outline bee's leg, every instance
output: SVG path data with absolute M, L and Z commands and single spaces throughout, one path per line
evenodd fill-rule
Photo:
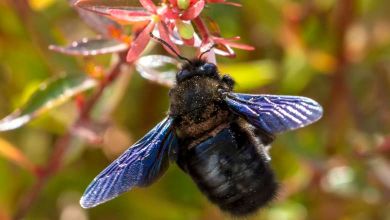
M 223 75 L 221 80 L 228 85 L 230 89 L 233 89 L 233 87 L 235 83 L 235 82 L 231 76 L 227 75 Z
M 259 129 L 258 128 L 254 129 L 254 131 L 255 135 L 259 137 L 261 140 L 264 146 L 268 146 L 269 145 L 274 141 L 275 137 L 273 134 L 267 132 L 262 129 Z

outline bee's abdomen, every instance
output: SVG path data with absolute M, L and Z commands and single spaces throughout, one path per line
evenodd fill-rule
M 195 146 L 186 152 L 185 155 L 180 156 L 179 165 L 189 173 L 200 189 L 209 199 L 212 202 L 216 204 L 223 210 L 233 215 L 242 216 L 253 213 L 273 199 L 277 190 L 277 184 L 275 180 L 274 175 L 266 159 L 256 148 L 261 147 L 256 145 L 249 136 L 247 132 L 236 123 L 232 123 L 229 127 L 222 130 L 216 135 Z

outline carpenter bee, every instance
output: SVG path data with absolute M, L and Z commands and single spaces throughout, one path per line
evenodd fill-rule
M 219 74 L 217 66 L 202 59 L 202 55 L 197 59 L 189 60 L 176 53 L 178 57 L 186 61 L 176 75 L 176 85 L 169 91 L 170 105 L 168 116 L 159 123 L 141 139 L 128 149 L 97 176 L 91 183 L 86 190 L 80 201 L 81 206 L 85 208 L 93 207 L 112 199 L 134 187 L 144 187 L 153 183 L 164 174 L 170 161 L 175 161 L 181 169 L 191 177 L 201 191 L 215 204 L 222 210 L 234 216 L 245 216 L 255 212 L 273 199 L 277 193 L 278 185 L 270 165 L 270 157 L 268 153 L 269 144 L 274 140 L 274 134 L 296 129 L 310 124 L 320 119 L 322 115 L 322 107 L 310 98 L 295 96 L 243 94 L 233 92 L 234 82 L 230 76 Z M 168 44 L 157 38 L 162 43 L 169 48 Z

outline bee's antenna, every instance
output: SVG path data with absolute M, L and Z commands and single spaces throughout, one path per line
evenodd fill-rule
M 155 39 L 156 40 L 167 47 L 168 48 L 176 55 L 179 59 L 184 60 L 191 64 L 193 63 L 187 58 L 180 55 L 172 46 L 162 39 L 157 37 L 158 36 L 155 36 L 151 31 L 149 34 L 151 38 Z
M 200 54 L 199 59 L 202 59 L 202 55 L 203 56 L 207 53 L 211 51 L 211 50 L 217 46 L 218 45 L 214 43 L 214 44 L 210 46 L 210 48 Z

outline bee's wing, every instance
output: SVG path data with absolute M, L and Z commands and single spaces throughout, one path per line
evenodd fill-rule
M 272 134 L 300 128 L 319 120 L 322 116 L 323 111 L 321 106 L 313 100 L 305 97 L 295 96 L 264 95 L 257 95 L 234 93 L 227 93 L 225 100 L 231 110 L 245 119 L 251 124 Z
M 128 149 L 100 173 L 90 184 L 84 193 L 80 201 L 80 205 L 84 208 L 88 208 L 93 207 L 112 199 L 116 197 L 120 194 L 129 190 L 135 186 L 147 186 L 159 178 L 167 168 L 169 160 L 168 155 L 171 147 L 174 147 L 176 140 L 174 133 L 170 128 L 173 120 L 172 118 L 166 118 L 162 121 L 150 131 L 140 140 Z

